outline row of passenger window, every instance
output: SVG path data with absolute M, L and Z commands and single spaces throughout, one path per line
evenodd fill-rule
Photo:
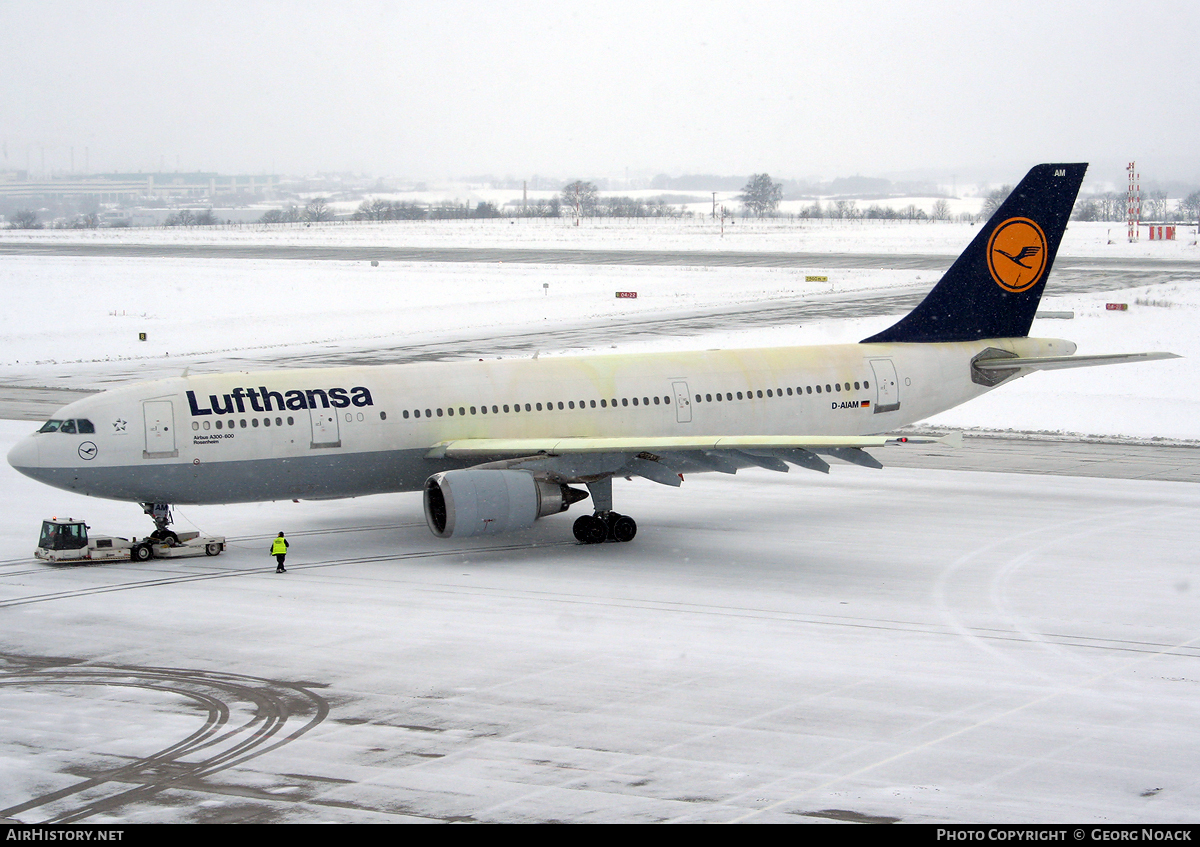
M 533 403 L 480 406 L 403 410 L 402 415 L 404 419 L 496 414 L 507 414 L 524 412 L 605 408 L 672 405 L 671 396 L 664 396 L 602 399 L 586 401 L 557 401 L 544 403 Z M 695 395 L 695 403 L 729 401 L 746 399 L 794 396 L 851 391 L 851 382 L 820 385 L 771 389 L 752 391 Z M 869 390 L 869 381 L 853 381 L 853 390 Z
M 816 394 L 851 391 L 851 382 L 811 386 L 798 386 L 785 388 L 768 389 L 764 392 L 766 398 L 780 397 L 787 396 L 811 395 Z M 719 393 L 714 394 L 695 395 L 695 402 L 716 402 L 748 399 L 765 398 L 763 389 L 755 392 L 727 392 L 723 395 Z M 853 381 L 853 390 L 864 390 L 869 389 L 869 381 Z
M 256 428 L 260 426 L 260 419 L 256 418 L 247 419 L 243 418 L 224 422 L 220 418 L 212 422 L 212 427 L 218 430 L 225 428 L 231 429 L 252 427 Z M 284 419 L 280 417 L 273 418 L 266 417 L 261 419 L 261 425 L 265 427 L 284 425 Z M 192 430 L 210 430 L 210 422 L 206 420 L 202 422 L 192 421 Z M 287 426 L 292 426 L 295 422 L 293 416 L 287 416 L 286 421 Z
M 509 404 L 486 406 L 454 407 L 421 410 L 417 409 L 411 410 L 411 418 L 432 417 L 477 415 L 519 413 L 524 412 L 605 408 L 627 407 L 631 406 L 671 405 L 671 396 L 651 397 L 616 398 L 585 401 L 562 401 L 542 403 Z M 410 410 L 405 410 L 401 413 L 404 419 L 410 419 Z

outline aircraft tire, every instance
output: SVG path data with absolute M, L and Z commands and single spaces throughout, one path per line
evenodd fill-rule
M 611 536 L 615 541 L 622 542 L 627 542 L 632 540 L 636 536 L 637 530 L 636 522 L 629 516 L 621 515 L 611 524 Z
M 154 540 L 168 544 L 168 546 L 176 546 L 179 542 L 178 536 L 174 531 L 167 529 L 153 531 L 149 536 Z
M 585 544 L 592 544 L 604 542 L 608 534 L 608 529 L 604 522 L 595 516 L 583 515 L 574 522 L 573 529 L 573 534 L 578 541 Z
M 587 527 L 591 517 L 585 515 L 579 517 L 573 524 L 573 534 L 576 540 L 582 543 L 587 543 Z

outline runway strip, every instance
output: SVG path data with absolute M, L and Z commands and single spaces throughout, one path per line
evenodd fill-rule
M 276 244 L 243 245 L 229 244 L 174 244 L 0 243 L 0 255 L 51 255 L 93 257 L 268 259 L 346 261 L 559 264 L 703 267 L 711 266 L 742 267 L 945 270 L 954 259 L 955 255 L 923 254 L 788 252 L 778 251 L 703 251 L 535 248 L 343 246 Z M 1057 270 L 1102 271 L 1109 273 L 1200 273 L 1200 261 L 1138 258 L 1074 257 L 1059 256 Z

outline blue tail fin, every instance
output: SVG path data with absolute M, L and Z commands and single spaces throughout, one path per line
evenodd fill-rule
M 950 342 L 1027 336 L 1086 169 L 1087 164 L 1044 164 L 1034 167 L 1019 184 L 927 296 L 913 311 L 889 328 L 862 342 Z

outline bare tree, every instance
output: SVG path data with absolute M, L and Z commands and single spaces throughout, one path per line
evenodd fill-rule
M 1100 205 L 1093 199 L 1081 199 L 1076 202 L 1072 215 L 1072 219 L 1080 221 L 1095 221 L 1100 219 Z
M 377 198 L 373 200 L 363 200 L 358 209 L 351 217 L 355 220 L 382 221 L 391 219 L 392 204 L 385 200 Z
M 100 222 L 98 213 L 93 212 L 82 214 L 70 223 L 57 228 L 84 229 L 95 229 L 99 228 Z
M 838 219 L 853 219 L 859 216 L 855 200 L 839 199 L 830 208 L 830 217 Z
M 27 209 L 15 211 L 9 223 L 9 229 L 42 229 L 43 225 L 38 219 L 36 211 Z
M 749 213 L 761 218 L 774 214 L 782 198 L 782 184 L 774 183 L 767 173 L 752 175 L 739 198 Z
M 1108 192 L 1096 198 L 1098 219 L 1104 221 L 1120 221 L 1126 219 L 1128 212 L 1128 199 L 1126 193 Z
M 1165 220 L 1167 207 L 1167 192 L 1164 190 L 1155 190 L 1149 193 L 1149 197 L 1145 201 L 1145 209 L 1148 219 L 1161 222 Z
M 323 222 L 333 220 L 333 212 L 329 207 L 326 198 L 313 198 L 305 207 L 303 214 L 303 220 L 309 222 Z
M 1000 207 L 1012 192 L 1014 186 L 1010 185 L 1003 185 L 999 188 L 992 191 L 986 196 L 980 214 L 981 219 L 986 219 L 991 217 Z
M 1200 226 L 1200 190 L 1196 190 L 1180 201 L 1180 208 L 1190 220 L 1195 220 Z
M 562 203 L 569 206 L 574 210 L 577 223 L 582 216 L 589 216 L 594 212 L 597 201 L 597 187 L 594 183 L 577 180 L 564 187 L 561 193 Z
M 931 219 L 939 221 L 947 221 L 950 217 L 950 206 L 947 200 L 943 198 L 936 201 L 933 206 L 930 215 Z

